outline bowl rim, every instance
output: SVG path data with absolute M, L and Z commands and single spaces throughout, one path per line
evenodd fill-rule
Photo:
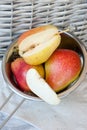
M 84 79 L 86 74 L 86 69 L 87 63 L 86 59 L 87 55 L 86 49 L 84 45 L 75 35 L 70 32 L 65 32 L 63 33 L 74 39 L 79 45 L 82 51 L 84 58 L 84 66 L 82 71 L 81 74 L 78 79 L 73 85 L 73 87 L 71 87 L 65 90 L 60 93 L 58 93 L 58 97 L 61 98 L 65 97 L 66 96 L 72 92 L 74 91 L 72 90 L 75 90 L 81 83 Z M 37 101 L 41 101 L 43 100 L 39 98 L 31 95 L 26 94 L 23 92 L 19 90 L 15 87 L 14 87 L 10 81 L 8 79 L 5 73 L 5 65 L 9 50 L 14 46 L 12 45 L 15 45 L 17 40 L 16 40 L 12 42 L 13 43 L 9 45 L 6 52 L 3 57 L 2 62 L 2 73 L 5 81 L 10 89 L 18 95 L 26 99 Z

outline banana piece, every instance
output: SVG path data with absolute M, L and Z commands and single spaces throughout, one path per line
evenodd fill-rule
M 57 95 L 47 83 L 39 74 L 36 70 L 32 68 L 33 69 L 29 69 L 27 72 L 26 77 L 26 81 L 29 87 L 32 91 L 34 93 L 38 96 L 43 100 L 49 104 L 54 105 L 56 105 L 60 103 L 60 100 Z

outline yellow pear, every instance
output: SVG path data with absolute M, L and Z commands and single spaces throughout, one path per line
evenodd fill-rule
M 19 51 L 19 55 L 24 58 L 25 62 L 26 62 L 32 65 L 36 65 L 44 63 L 51 55 L 59 45 L 61 40 L 61 37 L 59 33 L 58 32 L 58 28 L 52 25 L 44 25 L 46 26 L 42 26 L 35 28 L 23 33 L 19 38 L 17 42 L 18 44 Z

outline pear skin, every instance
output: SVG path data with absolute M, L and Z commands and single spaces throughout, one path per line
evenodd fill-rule
M 15 78 L 17 83 L 19 87 L 22 91 L 26 91 L 26 92 L 30 91 L 30 89 L 26 82 L 26 74 L 29 69 L 34 68 L 38 71 L 41 76 L 44 77 L 44 69 L 42 65 L 34 66 L 30 65 L 25 62 L 23 58 L 18 58 L 14 60 L 11 64 L 11 69 Z
M 67 49 L 59 49 L 57 50 L 56 50 L 46 62 L 45 64 L 46 78 L 47 83 L 57 92 L 58 92 L 64 89 L 65 88 L 76 79 L 79 75 L 81 71 L 81 62 L 80 57 L 75 51 Z

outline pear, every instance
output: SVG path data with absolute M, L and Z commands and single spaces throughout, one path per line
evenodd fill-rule
M 44 63 L 51 55 L 59 45 L 61 41 L 61 37 L 59 33 L 58 32 L 58 28 L 56 26 L 50 25 L 44 25 L 46 26 L 42 26 L 35 28 L 34 28 L 28 31 L 23 33 L 18 39 L 17 44 L 18 42 L 19 54 L 23 59 L 24 59 L 26 63 L 33 65 L 36 65 Z
M 40 75 L 37 70 L 36 70 L 32 68 L 28 70 L 26 76 L 26 81 L 27 83 L 29 87 L 30 85 L 30 88 L 32 91 L 34 93 L 38 96 L 43 100 L 49 104 L 54 105 L 56 105 L 60 103 L 60 100 L 58 96 L 57 95 L 49 85 Z
M 82 66 L 81 65 L 81 61 L 80 57 L 77 52 L 73 51 L 74 50 L 64 49 L 57 49 L 59 50 L 55 50 L 55 51 L 51 56 L 45 63 L 45 67 L 46 79 L 47 83 L 51 86 L 54 91 L 58 92 L 62 90 L 68 86 L 68 85 L 78 78 L 79 75 L 81 71 Z
M 31 91 L 29 87 L 26 82 L 26 74 L 28 70 L 32 68 L 36 69 L 41 76 L 42 77 L 44 78 L 44 69 L 42 65 L 34 66 L 28 64 L 22 59 L 24 58 L 19 58 L 15 59 L 12 63 L 11 61 L 11 69 L 13 73 L 15 79 L 18 85 L 19 89 L 23 90 L 21 91 L 27 91 L 25 92 Z

